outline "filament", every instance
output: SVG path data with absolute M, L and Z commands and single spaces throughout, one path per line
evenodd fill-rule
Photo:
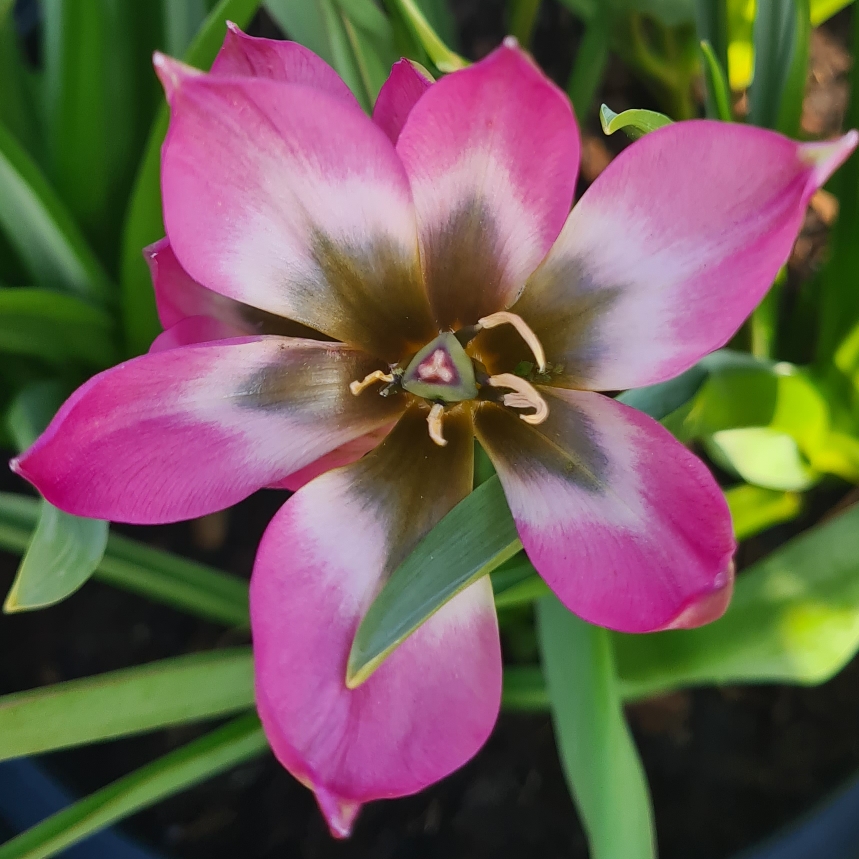
M 509 324 L 514 326 L 533 354 L 538 366 L 539 372 L 544 373 L 546 369 L 546 361 L 544 349 L 540 341 L 534 332 L 520 316 L 506 311 L 500 311 L 482 318 L 477 322 L 480 327 L 488 329 L 504 324 Z
M 444 409 L 443 405 L 437 403 L 433 405 L 427 417 L 429 435 L 432 441 L 436 444 L 443 447 L 447 445 L 447 440 L 443 437 L 442 418 Z
M 534 425 L 542 424 L 549 415 L 549 409 L 545 400 L 529 382 L 522 378 L 510 373 L 504 373 L 489 378 L 488 384 L 494 387 L 503 388 L 509 388 L 514 392 L 503 395 L 502 401 L 505 406 L 520 409 L 532 408 L 536 411 L 532 414 L 519 414 L 520 418 L 527 423 Z
M 383 382 L 390 383 L 394 381 L 394 375 L 377 370 L 369 374 L 362 381 L 352 381 L 349 386 L 351 393 L 356 396 L 375 382 Z

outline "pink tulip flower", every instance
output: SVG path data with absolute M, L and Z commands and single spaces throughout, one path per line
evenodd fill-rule
M 347 656 L 358 624 L 385 580 L 435 524 L 472 490 L 475 435 L 496 467 L 528 557 L 565 605 L 590 622 L 630 633 L 695 626 L 719 617 L 731 596 L 734 540 L 724 497 L 706 467 L 654 420 L 600 393 L 649 385 L 674 377 L 729 339 L 764 295 L 791 252 L 809 199 L 858 143 L 856 131 L 829 143 L 799 144 L 760 128 L 706 121 L 678 122 L 647 135 L 618 155 L 572 210 L 581 143 L 567 98 L 512 41 L 481 61 L 434 83 L 407 60 L 396 64 L 369 119 L 332 68 L 298 44 L 250 38 L 232 27 L 210 74 L 200 73 L 159 54 L 155 62 L 171 106 L 171 123 L 161 158 L 166 239 L 148 250 L 164 332 L 149 353 L 93 377 L 67 401 L 40 439 L 12 465 L 51 502 L 74 514 L 133 523 L 167 523 L 225 509 L 266 485 L 298 489 L 274 518 L 261 541 L 250 586 L 258 710 L 275 755 L 314 792 L 334 834 L 346 836 L 363 802 L 414 793 L 464 764 L 488 738 L 499 710 L 502 671 L 497 622 L 488 576 L 467 588 L 437 612 L 356 689 L 346 685 Z

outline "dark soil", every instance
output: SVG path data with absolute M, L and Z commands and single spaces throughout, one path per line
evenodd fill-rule
M 412 798 L 372 804 L 364 810 L 350 842 L 332 841 L 310 795 L 267 755 L 138 815 L 125 826 L 136 837 L 175 859 L 329 859 L 382 859 L 436 857 L 455 859 L 586 858 L 586 843 L 558 763 L 549 716 L 502 714 L 493 736 L 476 758 L 453 776 Z M 652 789 L 662 859 L 722 859 L 770 834 L 827 795 L 859 768 L 859 659 L 831 681 L 813 690 L 779 686 L 714 688 L 680 692 L 630 707 L 628 713 Z M 98 583 L 92 583 L 57 608 L 0 619 L 0 694 L 196 651 L 243 642 L 236 634 Z M 226 514 L 172 527 L 125 529 L 136 537 L 249 577 L 256 545 L 270 517 L 287 495 L 263 491 Z M 87 793 L 203 733 L 209 725 L 182 728 L 45 756 L 42 762 L 76 793 Z M 803 125 L 810 134 L 830 133 L 838 128 L 846 99 L 846 18 L 842 15 L 814 39 L 813 68 Z M 560 83 L 566 80 L 581 30 L 571 15 L 553 3 L 546 3 L 535 35 L 536 57 Z M 465 53 L 475 58 L 489 52 L 504 34 L 502 0 L 463 0 L 457 4 Z M 601 97 L 615 109 L 657 106 L 617 61 L 612 63 Z M 584 130 L 583 185 L 593 180 L 624 141 L 601 136 L 594 111 Z M 739 563 L 750 563 L 823 512 L 843 490 L 821 493 L 808 520 L 745 545 Z M 795 254 L 794 267 L 812 269 L 823 244 L 825 216 L 810 214 L 805 251 Z M 9 587 L 19 559 L 0 553 L 0 593 Z M 24 490 L 12 475 L 0 478 L 3 489 Z

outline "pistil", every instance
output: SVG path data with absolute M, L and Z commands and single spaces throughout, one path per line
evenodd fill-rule
M 349 384 L 349 388 L 352 394 L 357 396 L 368 387 L 377 382 L 382 382 L 391 383 L 395 380 L 393 374 L 376 370 L 369 374 L 361 381 L 354 381 Z
M 523 409 L 534 408 L 534 414 L 519 414 L 520 418 L 527 423 L 534 425 L 542 424 L 548 416 L 549 410 L 547 403 L 535 388 L 525 379 L 510 373 L 503 373 L 489 378 L 488 384 L 497 388 L 510 388 L 513 393 L 503 394 L 502 401 L 504 405 L 512 408 Z
M 533 354 L 538 366 L 539 372 L 544 373 L 547 367 L 545 354 L 542 344 L 534 332 L 520 316 L 506 311 L 499 311 L 478 320 L 478 327 L 486 329 L 493 328 L 505 324 L 510 324 L 516 329 Z

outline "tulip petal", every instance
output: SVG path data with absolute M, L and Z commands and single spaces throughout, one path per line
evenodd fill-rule
M 269 488 L 296 491 L 320 475 L 332 469 L 353 463 L 378 446 L 390 432 L 393 424 L 384 426 L 344 444 L 324 456 L 269 487 Z
M 400 397 L 380 398 L 372 390 L 357 398 L 350 393 L 348 383 L 379 367 L 378 361 L 345 345 L 275 337 L 248 338 L 170 349 L 138 357 L 95 376 L 71 396 L 36 443 L 13 463 L 13 469 L 34 484 L 50 502 L 68 512 L 88 517 L 144 524 L 167 522 L 200 516 L 230 506 L 262 487 L 278 481 L 346 442 L 391 422 L 403 408 Z
M 540 338 L 551 362 L 564 369 L 554 384 L 596 390 L 615 390 L 654 384 L 679 374 L 709 352 L 725 344 L 765 294 L 790 253 L 811 196 L 857 145 L 856 131 L 828 144 L 798 144 L 773 132 L 754 127 L 710 121 L 690 121 L 670 125 L 646 135 L 620 154 L 590 187 L 571 214 L 559 238 L 512 310 L 524 318 Z M 488 353 L 504 355 L 507 367 L 530 357 L 508 331 L 488 332 L 479 347 L 493 372 L 501 371 Z
M 243 335 L 274 334 L 283 336 L 327 340 L 326 336 L 304 325 L 250 306 L 210 290 L 193 280 L 179 263 L 166 237 L 144 249 L 143 253 L 150 269 L 160 321 L 165 330 L 159 341 L 173 328 L 190 317 L 198 318 L 196 325 L 184 324 L 167 338 L 173 345 L 186 344 Z M 220 327 L 213 324 L 205 325 L 199 321 L 199 317 L 208 317 L 221 323 Z M 201 339 L 193 340 L 198 335 Z
M 423 95 L 411 112 L 396 146 L 409 175 L 416 206 L 428 292 L 440 329 L 472 324 L 482 317 L 510 306 L 557 236 L 569 212 L 575 187 L 580 148 L 577 124 L 567 98 L 520 49 L 507 43 L 481 62 L 439 80 Z
M 537 427 L 528 426 L 512 412 L 494 404 L 482 405 L 475 418 L 476 432 L 498 472 L 526 553 L 540 574 L 570 610 L 590 622 L 629 633 L 698 625 L 716 618 L 726 609 L 732 583 L 731 557 L 735 547 L 728 507 L 720 490 L 706 466 L 649 416 L 599 394 L 555 388 L 540 388 L 549 405 L 549 418 Z
M 218 319 L 207 316 L 191 316 L 183 319 L 163 332 L 154 340 L 149 349 L 149 353 L 153 353 L 184 346 L 202 343 L 237 338 L 245 335 L 249 332 L 234 327 Z
M 422 66 L 408 59 L 401 59 L 393 65 L 390 75 L 380 90 L 373 111 L 373 120 L 388 136 L 392 143 L 396 144 L 403 127 L 414 105 L 432 84 L 433 80 Z
M 211 67 L 211 73 L 215 75 L 264 78 L 312 87 L 344 100 L 355 107 L 360 107 L 355 97 L 334 69 L 312 51 L 297 42 L 254 37 L 243 33 L 237 25 L 228 22 L 224 42 Z
M 171 123 L 162 153 L 162 185 L 166 231 L 179 263 L 195 281 L 230 298 L 299 322 L 393 362 L 435 336 L 422 284 L 411 191 L 402 165 L 387 136 L 358 109 L 318 89 L 257 78 L 226 78 L 196 73 L 161 56 L 156 61 L 171 104 Z
M 348 653 L 358 625 L 383 580 L 417 543 L 419 539 L 471 489 L 473 445 L 470 418 L 465 410 L 445 418 L 446 447 L 439 447 L 428 439 L 425 408 L 410 409 L 381 446 L 355 464 L 330 472 L 308 484 L 287 502 L 269 526 L 261 542 L 251 582 L 251 621 L 254 640 L 257 704 L 267 736 L 279 761 L 314 792 L 334 834 L 345 836 L 362 802 L 414 793 L 451 772 L 472 757 L 490 734 L 500 705 L 501 663 L 496 617 L 488 577 L 457 595 L 392 653 L 365 683 L 351 690 L 345 684 Z

